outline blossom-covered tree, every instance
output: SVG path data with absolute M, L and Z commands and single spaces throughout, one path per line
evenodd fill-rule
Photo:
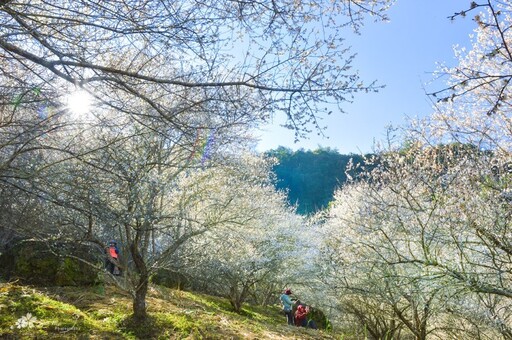
M 313 127 L 319 127 L 318 117 L 332 103 L 340 104 L 350 99 L 354 92 L 375 90 L 373 84 L 364 85 L 350 68 L 353 57 L 343 45 L 341 30 L 350 23 L 357 30 L 366 14 L 383 20 L 392 0 L 338 1 L 270 1 L 247 2 L 226 0 L 213 4 L 193 0 L 170 4 L 155 0 L 136 1 L 114 0 L 105 2 L 61 0 L 56 2 L 38 1 L 3 1 L 0 5 L 0 48 L 3 52 L 1 79 L 4 85 L 3 105 L 10 105 L 12 98 L 20 98 L 21 102 L 28 100 L 22 94 L 35 90 L 51 98 L 50 104 L 62 103 L 65 95 L 77 89 L 83 89 L 104 105 L 124 113 L 138 116 L 140 120 L 156 119 L 176 129 L 198 128 L 182 117 L 183 112 L 198 111 L 206 101 L 210 106 L 210 115 L 244 121 L 264 122 L 281 110 L 288 116 L 287 126 L 301 134 Z M 140 110 L 140 104 L 153 110 L 150 115 L 147 110 Z
M 188 257 L 192 259 L 181 271 L 187 275 L 200 286 L 203 281 L 206 292 L 227 296 L 236 312 L 240 312 L 243 302 L 257 294 L 257 287 L 279 282 L 283 272 L 285 271 L 297 242 L 293 231 L 300 229 L 302 220 L 287 204 L 283 193 L 277 193 L 268 178 L 269 168 L 253 161 L 245 161 L 239 166 L 252 168 L 250 176 L 245 176 L 238 181 L 233 175 L 227 190 L 243 193 L 234 198 L 228 210 L 246 218 L 238 224 L 226 223 L 203 234 L 187 247 Z
M 512 34 L 510 29 L 512 25 L 511 13 L 512 7 L 508 2 L 487 0 L 489 1 L 473 2 L 470 9 L 456 14 L 453 18 L 458 20 L 461 15 L 473 15 L 477 26 L 474 31 L 472 46 L 468 49 L 461 47 L 455 48 L 455 56 L 459 63 L 453 67 L 441 67 L 438 71 L 439 76 L 446 77 L 447 87 L 441 90 L 431 93 L 432 98 L 436 100 L 435 114 L 429 124 L 433 133 L 430 138 L 436 137 L 442 141 L 452 140 L 498 151 L 510 152 L 511 148 L 510 100 L 511 94 Z
M 467 320 L 467 310 L 487 311 L 493 316 L 476 323 L 477 330 L 465 330 L 469 333 L 481 331 L 487 328 L 489 333 L 499 332 L 505 336 L 510 332 L 509 291 L 510 259 L 506 249 L 508 224 L 504 214 L 509 203 L 500 195 L 491 194 L 487 182 L 492 174 L 491 170 L 482 167 L 490 155 L 471 146 L 461 145 L 434 147 L 415 144 L 399 153 L 383 154 L 376 169 L 364 180 L 343 189 L 339 192 L 327 218 L 325 226 L 328 236 L 322 254 L 332 262 L 324 274 L 326 281 L 338 288 L 341 295 L 360 296 L 385 305 L 383 312 L 390 328 L 392 319 L 399 323 L 416 337 L 424 339 L 429 334 L 443 335 L 458 330 L 440 326 L 450 318 Z M 364 310 L 354 310 L 354 302 L 348 306 L 359 316 Z M 493 304 L 485 305 L 482 299 L 492 298 Z M 455 300 L 463 308 L 453 308 Z

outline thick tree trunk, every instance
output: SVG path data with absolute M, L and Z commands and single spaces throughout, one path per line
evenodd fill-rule
M 230 291 L 230 302 L 236 313 L 240 313 L 242 308 L 243 303 L 247 297 L 249 290 L 249 286 L 245 284 L 242 284 L 242 288 L 240 292 L 239 289 L 238 284 L 236 284 L 236 283 L 231 286 Z
M 133 302 L 133 315 L 136 320 L 144 321 L 147 317 L 146 301 L 146 297 L 148 289 L 148 280 L 147 276 L 145 277 L 141 276 L 139 280 L 139 284 L 135 291 L 135 296 Z
M 137 286 L 135 289 L 135 293 L 133 303 L 133 317 L 138 321 L 142 321 L 146 320 L 147 316 L 146 301 L 146 297 L 148 289 L 149 279 L 149 275 L 146 264 L 137 246 L 136 242 L 132 242 L 130 245 L 130 250 L 137 274 L 139 275 L 139 278 Z
M 239 313 L 241 308 L 241 304 L 239 296 L 238 287 L 235 285 L 230 287 L 230 302 L 235 312 Z

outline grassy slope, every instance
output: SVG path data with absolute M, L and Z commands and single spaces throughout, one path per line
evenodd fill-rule
M 195 293 L 173 290 L 158 286 L 152 287 L 149 293 L 148 307 L 151 317 L 146 325 L 133 325 L 129 317 L 131 310 L 131 298 L 113 286 L 109 286 L 105 289 L 78 287 L 35 288 L 13 284 L 0 283 L 0 338 L 13 339 L 25 338 L 66 339 L 89 338 L 106 339 L 294 339 L 335 339 L 334 334 L 314 330 L 285 326 L 285 316 L 280 314 L 278 307 L 263 308 L 254 306 L 247 306 L 241 315 L 232 312 L 228 302 L 224 299 Z M 36 319 L 32 327 L 17 328 L 15 323 L 30 312 Z

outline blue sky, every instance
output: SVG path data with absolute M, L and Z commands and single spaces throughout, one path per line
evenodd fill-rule
M 313 132 L 308 139 L 294 143 L 294 133 L 279 126 L 280 122 L 279 116 L 275 119 L 273 124 L 263 127 L 257 149 L 263 151 L 275 148 L 280 145 L 295 149 L 316 149 L 319 145 L 336 149 L 341 153 L 363 153 L 371 151 L 375 141 L 384 140 L 387 125 L 399 126 L 405 123 L 407 117 L 421 117 L 432 113 L 431 104 L 424 92 L 441 88 L 442 83 L 432 84 L 433 72 L 436 68 L 436 63 L 442 63 L 453 67 L 456 63 L 453 51 L 453 45 L 470 46 L 471 41 L 469 37 L 475 27 L 471 14 L 464 18 L 459 18 L 452 22 L 446 17 L 469 7 L 470 0 L 398 0 L 388 13 L 390 19 L 388 23 L 368 21 L 359 36 L 347 31 L 346 43 L 358 55 L 353 65 L 359 72 L 361 78 L 367 82 L 374 80 L 387 86 L 378 93 L 356 95 L 354 103 L 343 104 L 346 114 L 335 112 L 321 122 L 328 127 L 325 133 L 329 139 L 318 136 Z

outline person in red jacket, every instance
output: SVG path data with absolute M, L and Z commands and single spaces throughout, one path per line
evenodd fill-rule
M 299 304 L 295 312 L 295 325 L 298 327 L 307 327 L 307 315 L 309 312 L 309 307 L 306 306 L 302 304 Z
M 119 252 L 116 241 L 110 241 L 109 244 L 108 248 L 106 249 L 107 255 L 106 262 L 106 266 L 108 270 L 111 274 L 118 275 L 120 275 L 120 269 L 118 264 Z

